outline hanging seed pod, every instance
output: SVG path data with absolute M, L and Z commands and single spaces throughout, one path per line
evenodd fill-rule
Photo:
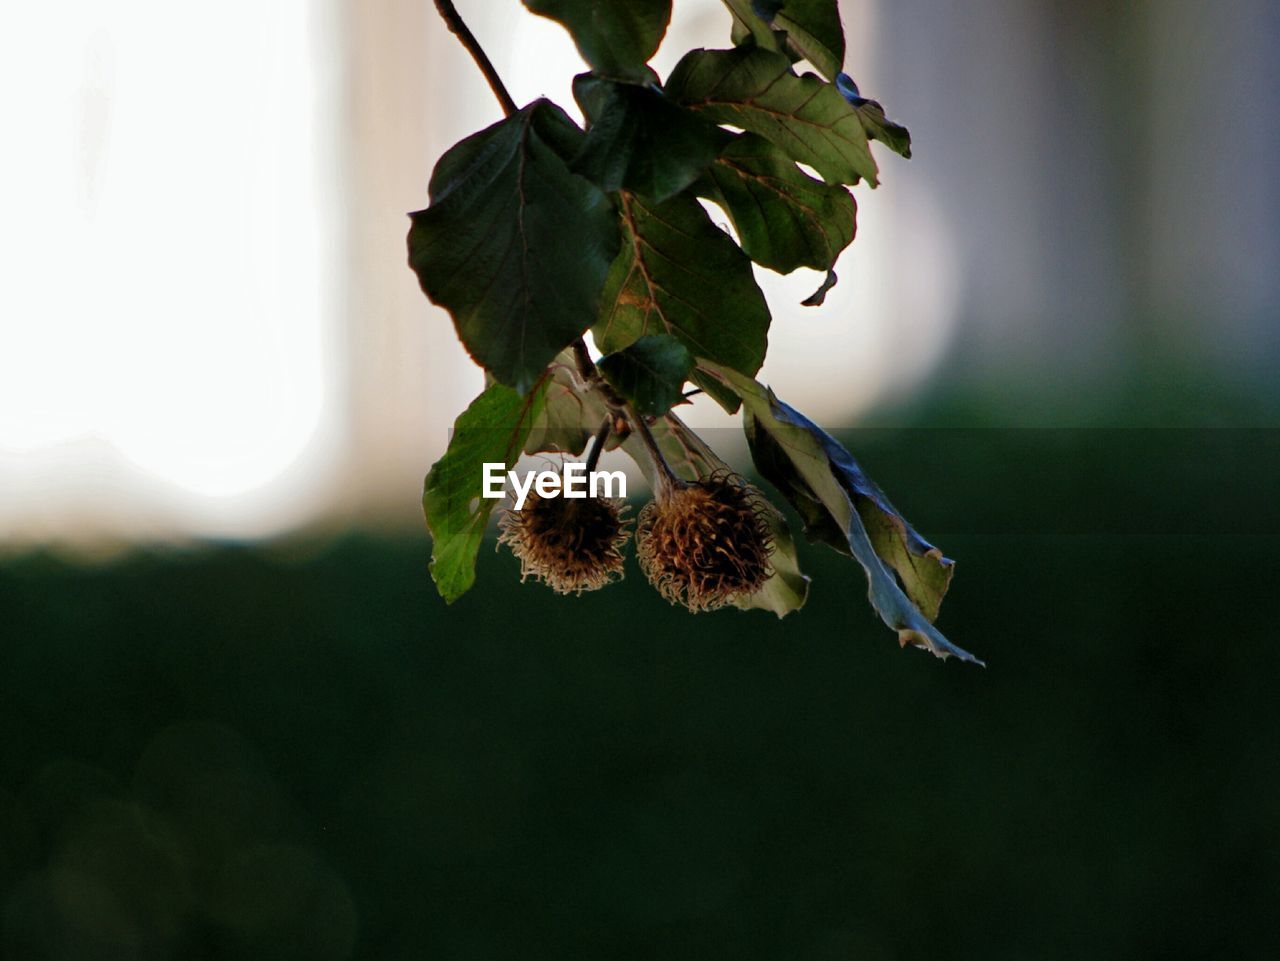
M 773 549 L 772 535 L 762 516 L 767 509 L 761 494 L 732 471 L 721 470 L 700 481 L 660 484 L 655 497 L 640 513 L 636 534 L 638 562 L 649 581 L 669 602 L 681 604 L 694 612 L 716 609 L 758 591 L 772 573 L 769 559 Z
M 629 535 L 623 514 L 627 507 L 619 501 L 595 497 L 579 498 L 541 497 L 531 490 L 521 510 L 505 510 L 499 521 L 499 544 L 507 544 L 521 563 L 522 580 L 532 577 L 545 583 L 558 593 L 565 594 L 596 590 L 623 576 L 623 547 Z

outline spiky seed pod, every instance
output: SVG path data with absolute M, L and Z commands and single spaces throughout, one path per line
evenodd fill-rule
M 505 509 L 499 521 L 499 544 L 507 544 L 521 563 L 522 581 L 530 577 L 543 582 L 560 594 L 577 593 L 598 589 L 623 576 L 623 547 L 629 535 L 623 515 L 627 507 L 619 501 L 594 497 L 581 498 L 541 497 L 531 490 L 521 510 Z
M 721 470 L 701 481 L 670 487 L 644 508 L 639 516 L 636 535 L 638 561 L 646 577 L 664 597 L 695 612 L 716 609 L 758 591 L 772 573 L 769 559 L 774 547 L 772 534 L 763 516 L 769 508 L 760 493 L 732 471 Z

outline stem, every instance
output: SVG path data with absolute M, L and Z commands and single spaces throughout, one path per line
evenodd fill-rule
M 583 338 L 579 337 L 571 346 L 578 371 L 583 380 L 589 384 L 594 384 L 600 380 L 599 375 L 592 360 L 588 349 Z
M 599 389 L 611 412 L 621 413 L 640 437 L 655 468 L 655 494 L 665 497 L 672 488 L 684 486 L 685 482 L 673 472 L 658 446 L 647 423 L 632 405 L 614 393 L 600 375 L 590 355 L 584 340 L 580 337 L 571 345 L 580 376 L 589 385 Z
M 488 57 L 457 11 L 452 0 L 435 0 L 436 9 L 452 33 L 454 33 L 473 58 L 501 105 L 505 115 L 510 116 L 518 111 L 517 107 Z
M 595 470 L 599 460 L 612 429 L 613 419 L 611 414 L 607 416 L 594 437 L 592 446 L 586 460 L 585 469 L 588 474 Z
M 623 414 L 624 401 L 601 376 L 590 354 L 583 338 L 579 337 L 571 346 L 579 376 L 585 385 L 598 391 L 611 411 L 619 415 Z
M 654 493 L 661 501 L 673 490 L 687 485 L 673 472 L 662 453 L 645 419 L 635 411 L 634 407 L 628 403 L 624 408 L 628 419 L 640 437 L 654 465 L 656 472 L 655 476 Z

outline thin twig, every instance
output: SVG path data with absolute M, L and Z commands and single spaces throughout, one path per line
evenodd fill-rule
M 616 394 L 600 374 L 593 361 L 584 340 L 580 337 L 571 345 L 580 376 L 587 385 L 599 390 L 611 412 L 622 415 L 640 437 L 653 464 L 656 472 L 655 492 L 665 492 L 671 488 L 680 486 L 685 483 L 672 470 L 658 446 L 646 421 L 632 405 Z
M 490 60 L 455 8 L 452 0 L 435 0 L 435 6 L 452 33 L 456 35 L 475 61 L 501 105 L 505 115 L 510 116 L 518 111 L 517 107 Z
M 672 470 L 657 444 L 648 424 L 629 402 L 625 407 L 627 418 L 641 438 L 643 444 L 653 463 L 656 472 L 655 476 L 654 493 L 662 500 L 672 489 L 687 486 Z
M 613 424 L 613 415 L 608 414 L 593 439 L 593 443 L 585 463 L 585 469 L 588 474 L 595 470 L 611 432 Z
M 599 392 L 608 407 L 619 415 L 623 414 L 624 401 L 601 375 L 591 356 L 583 338 L 579 337 L 571 346 L 572 351 L 579 376 L 584 385 Z

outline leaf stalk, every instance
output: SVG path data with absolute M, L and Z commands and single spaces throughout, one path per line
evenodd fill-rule
M 624 409 L 628 419 L 638 434 L 655 467 L 654 494 L 659 501 L 665 501 L 674 490 L 687 486 L 685 482 L 674 473 L 661 451 L 646 420 L 628 402 Z
M 579 373 L 587 385 L 600 391 L 611 412 L 621 415 L 639 436 L 655 468 L 655 494 L 664 499 L 673 489 L 683 486 L 685 482 L 674 473 L 661 451 L 644 417 L 637 412 L 634 407 L 616 394 L 600 375 L 583 339 L 579 337 L 571 346 Z
M 608 414 L 593 439 L 592 445 L 585 463 L 585 468 L 587 475 L 595 470 L 606 443 L 611 433 L 614 419 L 612 414 Z

